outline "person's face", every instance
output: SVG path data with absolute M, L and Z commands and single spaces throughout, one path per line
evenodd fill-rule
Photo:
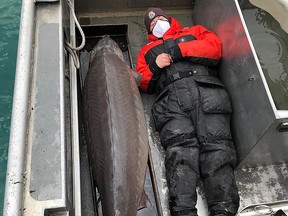
M 164 20 L 168 21 L 167 18 L 166 18 L 163 16 L 159 16 L 155 17 L 151 22 L 150 25 L 150 31 L 151 33 L 153 29 L 156 24 L 157 21 L 159 20 L 163 20 L 164 22 Z

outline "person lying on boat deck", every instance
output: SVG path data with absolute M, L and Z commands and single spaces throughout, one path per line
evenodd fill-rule
M 212 32 L 202 26 L 198 25 L 187 28 L 183 28 L 175 18 L 167 16 L 161 8 L 149 8 L 145 14 L 144 21 L 148 34 L 149 43 L 141 48 L 137 61 L 137 72 L 142 74 L 140 89 L 148 93 L 157 93 L 158 97 L 152 107 L 152 112 L 156 129 L 159 133 L 162 145 L 166 153 L 165 163 L 169 192 L 169 203 L 172 216 L 182 215 L 189 216 L 197 215 L 196 202 L 197 197 L 196 186 L 200 176 L 203 181 L 205 194 L 211 216 L 236 215 L 239 205 L 239 197 L 233 170 L 236 163 L 236 154 L 230 131 L 230 115 L 232 111 L 228 95 L 219 79 L 215 68 L 221 59 L 222 45 L 221 40 Z

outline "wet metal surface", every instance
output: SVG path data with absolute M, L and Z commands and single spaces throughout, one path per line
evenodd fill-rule
M 267 203 L 277 201 L 288 200 L 288 168 L 287 164 L 280 164 L 282 165 L 266 166 L 259 167 L 253 168 L 249 168 L 237 169 L 235 172 L 241 199 L 241 205 L 240 209 L 252 204 Z

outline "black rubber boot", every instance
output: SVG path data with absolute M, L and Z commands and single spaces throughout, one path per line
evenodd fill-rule
M 210 216 L 235 216 L 236 214 L 237 213 L 232 213 L 225 211 L 218 211 L 210 213 Z
M 194 210 L 186 210 L 175 212 L 171 212 L 171 216 L 197 216 L 197 211 L 196 209 Z

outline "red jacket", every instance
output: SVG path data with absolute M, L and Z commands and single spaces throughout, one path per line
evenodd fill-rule
M 195 64 L 199 64 L 207 66 L 215 66 L 220 62 L 222 51 L 222 44 L 220 39 L 215 34 L 204 27 L 199 25 L 193 26 L 189 28 L 182 28 L 182 27 L 177 20 L 171 17 L 170 22 L 171 28 L 164 34 L 163 38 L 158 38 L 151 34 L 148 34 L 149 43 L 143 47 L 142 47 L 138 56 L 136 70 L 142 74 L 140 89 L 146 92 L 153 92 L 157 83 L 157 81 L 161 75 L 161 73 L 170 69 L 174 62 L 168 67 L 162 69 L 157 66 L 155 62 L 157 55 L 168 51 L 165 45 L 166 40 L 174 42 L 177 47 L 178 53 L 177 61 L 181 62 L 186 61 Z M 179 65 L 178 67 L 174 67 L 174 69 L 179 70 L 183 66 Z M 180 40 L 183 38 L 191 38 L 188 40 Z

